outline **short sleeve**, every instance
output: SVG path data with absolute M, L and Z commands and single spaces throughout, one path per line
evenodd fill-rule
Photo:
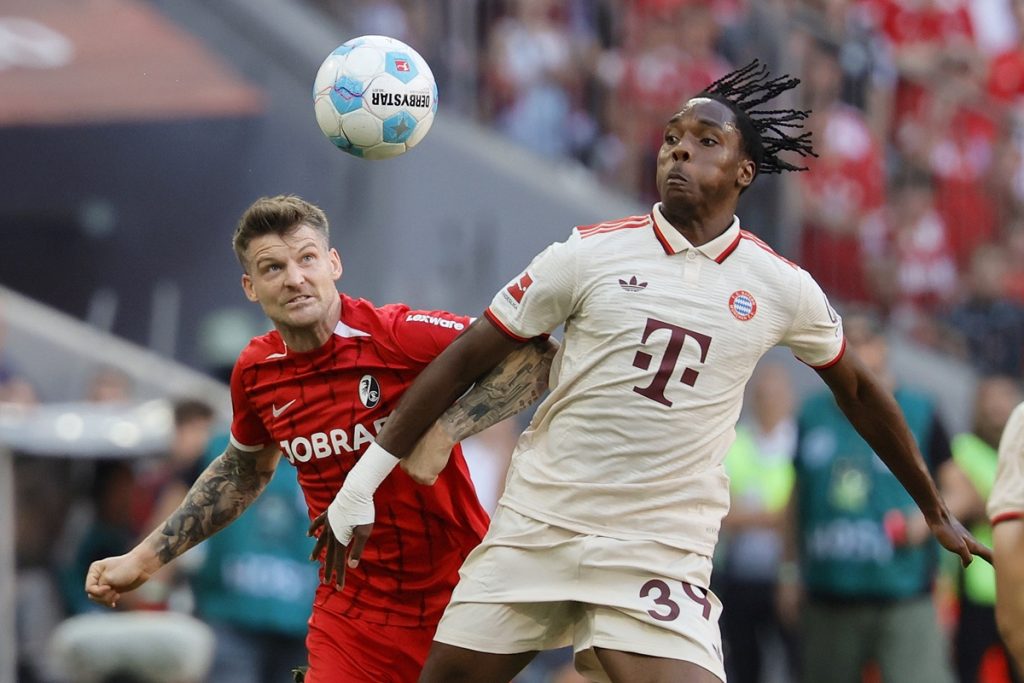
M 261 450 L 266 444 L 270 442 L 271 438 L 258 414 L 252 406 L 244 386 L 242 363 L 238 362 L 233 370 L 230 382 L 233 415 L 230 433 L 230 443 L 240 450 L 249 452 Z
M 825 369 L 838 362 L 845 350 L 845 342 L 841 318 L 832 307 L 823 291 L 809 273 L 800 268 L 799 297 L 796 312 L 791 325 L 779 343 L 790 348 L 799 360 L 817 370 Z
M 567 241 L 550 245 L 534 259 L 526 269 L 514 278 L 496 294 L 485 313 L 488 319 L 507 335 L 521 342 L 549 333 L 565 321 L 571 314 L 575 296 L 576 262 L 580 239 L 579 234 L 575 232 Z
M 997 476 L 987 504 L 987 513 L 993 524 L 1011 519 L 1024 518 L 1024 404 L 1020 404 L 1013 412 L 1003 432 L 999 446 Z
M 470 325 L 472 318 L 444 311 L 424 311 L 404 309 L 397 311 L 392 323 L 392 333 L 394 341 L 400 352 L 407 358 L 417 363 L 425 365 L 433 359 Z

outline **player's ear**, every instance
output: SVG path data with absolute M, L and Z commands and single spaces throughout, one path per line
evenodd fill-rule
M 248 300 L 252 302 L 257 302 L 258 298 L 254 289 L 252 280 L 247 273 L 243 273 L 241 280 L 243 290 Z
M 747 188 L 753 181 L 756 175 L 756 165 L 754 161 L 744 156 L 739 163 L 737 179 L 737 184 L 741 191 Z
M 341 276 L 343 271 L 340 255 L 335 248 L 331 248 L 329 252 L 329 260 L 330 258 L 332 276 L 334 280 L 338 280 Z

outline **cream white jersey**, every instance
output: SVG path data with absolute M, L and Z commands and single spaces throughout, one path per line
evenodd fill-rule
M 730 497 L 723 464 L 741 408 L 744 387 L 761 355 L 777 344 L 787 345 L 801 361 L 821 369 L 839 360 L 845 347 L 841 321 L 811 276 L 741 228 L 737 218 L 722 235 L 696 248 L 668 223 L 656 204 L 652 213 L 574 229 L 567 241 L 553 244 L 495 296 L 485 315 L 509 336 L 524 339 L 548 333 L 564 323 L 564 341 L 551 369 L 550 391 L 516 446 L 502 503 L 527 516 L 562 528 L 625 539 L 648 539 L 710 556 Z
M 1024 402 L 1013 411 L 1004 429 L 999 445 L 997 475 L 987 503 L 987 512 L 993 524 L 1012 519 L 1024 519 Z

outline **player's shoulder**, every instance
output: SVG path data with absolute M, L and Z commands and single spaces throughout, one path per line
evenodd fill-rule
M 466 316 L 442 310 L 424 310 L 416 309 L 403 302 L 394 302 L 378 306 L 364 299 L 353 300 L 346 297 L 343 301 L 343 315 L 347 324 L 364 329 L 372 335 L 389 338 L 407 335 L 410 330 L 423 326 L 431 326 L 460 331 L 464 330 L 470 320 Z M 350 310 L 351 316 L 344 314 L 345 309 Z
M 357 329 L 366 329 L 369 333 L 374 328 L 387 327 L 391 321 L 404 309 L 408 309 L 407 305 L 400 303 L 395 303 L 379 305 L 368 299 L 352 297 L 341 293 L 342 304 L 341 313 L 343 323 Z
M 1024 447 L 1024 401 L 1013 410 L 1004 428 L 1004 433 L 1008 439 L 1015 439 L 1019 441 L 1016 445 L 1017 448 Z M 1022 452 L 1020 457 L 1024 458 L 1024 452 Z
M 252 338 L 238 356 L 237 367 L 246 368 L 266 360 L 284 356 L 286 352 L 285 344 L 280 334 L 274 329 L 265 334 Z
M 737 251 L 741 257 L 759 264 L 767 265 L 798 273 L 800 267 L 797 263 L 781 255 L 769 244 L 752 231 L 741 227 L 739 233 L 740 238 L 737 244 Z
M 735 250 L 738 261 L 743 261 L 748 269 L 756 273 L 759 277 L 773 280 L 785 287 L 792 287 L 794 293 L 799 292 L 799 280 L 811 277 L 798 263 L 781 255 L 770 245 L 754 233 L 746 229 L 740 228 L 740 237 Z
M 635 236 L 640 231 L 651 228 L 653 220 L 651 213 L 628 216 L 592 224 L 575 226 L 572 235 L 589 244 L 597 244 L 608 240 L 631 236 Z

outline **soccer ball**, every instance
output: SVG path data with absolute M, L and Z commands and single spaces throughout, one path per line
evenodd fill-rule
M 389 37 L 372 35 L 351 39 L 333 51 L 320 66 L 314 84 L 314 111 L 320 129 L 337 147 L 355 156 L 370 159 L 384 159 L 403 154 L 421 141 L 431 126 L 437 109 L 437 86 L 427 62 L 413 49 L 401 41 Z

